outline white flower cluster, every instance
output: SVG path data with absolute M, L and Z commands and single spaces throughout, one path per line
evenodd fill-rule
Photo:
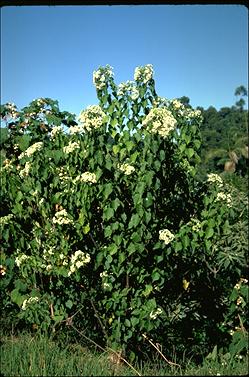
M 104 271 L 100 273 L 100 277 L 103 278 L 104 278 L 108 277 L 108 275 L 107 271 Z
M 123 82 L 118 85 L 118 89 L 117 93 L 119 96 L 130 95 L 130 97 L 133 99 L 131 100 L 136 100 L 139 96 L 139 92 L 135 85 L 134 81 L 125 81 L 127 82 Z
M 31 102 L 37 102 L 35 103 L 39 106 L 43 106 L 47 103 L 45 99 L 43 98 L 37 98 L 39 99 L 35 99 Z
M 63 152 L 66 154 L 68 154 L 72 152 L 77 149 L 80 149 L 80 144 L 78 142 L 74 142 L 70 141 L 68 145 L 64 147 L 63 148 Z
M 7 110 L 10 116 L 14 119 L 18 117 L 18 114 L 16 105 L 13 103 L 7 103 L 6 102 L 5 107 Z
M 68 218 L 68 214 L 66 210 L 65 209 L 61 209 L 63 210 L 58 211 L 53 218 L 52 221 L 54 224 L 58 224 L 60 225 L 65 224 L 69 224 L 74 222 L 72 220 Z
M 124 172 L 125 175 L 129 175 L 133 173 L 135 170 L 135 168 L 133 166 L 126 163 L 122 164 L 118 164 L 117 167 L 120 171 Z
M 54 126 L 52 130 L 51 131 L 51 139 L 54 139 L 58 134 L 62 133 L 63 130 L 61 126 Z
M 21 254 L 15 258 L 15 262 L 18 267 L 20 267 L 23 262 L 29 258 L 30 257 L 24 254 Z
M 104 113 L 99 105 L 91 105 L 86 108 L 86 110 L 81 111 L 80 116 L 79 114 L 78 120 L 82 123 L 84 128 L 89 131 L 100 128 L 103 124 L 105 120 L 106 116 L 106 114 Z
M 1 264 L 0 267 L 0 276 L 4 276 L 6 273 L 7 268 Z
M 39 302 L 39 298 L 37 297 L 29 297 L 31 298 L 27 299 L 24 300 L 21 308 L 23 309 L 21 310 L 26 310 L 27 306 L 27 305 Z
M 226 202 L 227 205 L 230 209 L 232 206 L 232 197 L 230 193 L 226 194 L 223 192 L 219 192 L 217 195 L 215 202 L 216 201 L 222 201 Z
M 104 272 L 100 273 L 100 277 L 102 278 L 103 282 L 102 284 L 104 289 L 107 290 L 111 287 L 110 283 L 108 283 L 108 279 L 110 275 L 106 272 L 108 271 L 102 271 Z
M 109 66 L 111 65 L 106 65 L 106 67 L 100 67 L 98 70 L 93 72 L 93 84 L 95 85 L 96 89 L 100 90 L 104 88 L 108 82 L 114 75 L 112 69 L 113 71 L 113 67 Z
M 31 169 L 31 162 L 26 162 L 25 165 L 24 169 L 20 170 L 19 174 L 21 178 L 23 178 L 29 175 L 29 173 Z
M 171 102 L 174 108 L 179 110 L 180 109 L 185 109 L 185 107 L 181 102 L 176 99 L 173 99 Z
M 159 233 L 159 239 L 163 241 L 166 245 L 170 243 L 174 238 L 174 235 L 167 229 L 163 229 L 165 230 L 160 230 Z
M 4 225 L 9 223 L 9 221 L 15 216 L 12 214 L 8 214 L 8 215 L 0 217 L 0 225 Z
M 82 175 L 77 176 L 73 182 L 74 183 L 76 183 L 80 181 L 80 182 L 91 183 L 96 183 L 97 181 L 96 174 L 94 173 L 89 172 L 85 172 L 81 174 Z
M 140 81 L 144 83 L 145 84 L 149 82 L 153 77 L 153 66 L 150 64 L 148 64 L 148 65 L 136 67 L 134 75 L 134 80 L 136 81 Z
M 32 145 L 28 148 L 27 149 L 26 151 L 20 154 L 18 158 L 21 159 L 26 156 L 29 157 L 30 157 L 37 151 L 41 150 L 43 146 L 43 142 L 38 142 Z
M 76 125 L 78 126 L 71 126 L 69 129 L 69 133 L 73 135 L 74 134 L 82 133 L 84 130 L 82 126 Z
M 164 97 L 157 96 L 155 100 L 153 100 L 153 106 L 154 108 L 161 107 L 168 107 L 169 103 L 170 103 L 169 100 Z
M 150 132 L 154 133 L 158 133 L 160 135 L 164 138 L 166 138 L 170 132 L 171 131 L 175 128 L 176 124 L 176 120 L 173 116 L 171 112 L 165 108 L 152 108 L 148 114 L 143 121 L 142 124 L 144 126 L 152 125 Z
M 14 166 L 12 163 L 12 161 L 8 159 L 5 159 L 3 162 L 3 169 L 6 170 L 11 170 Z
M 75 269 L 78 269 L 86 264 L 88 264 L 89 263 L 91 259 L 89 254 L 87 253 L 82 252 L 81 250 L 77 250 L 71 257 L 71 262 L 70 271 L 68 272 L 68 276 L 69 276 L 77 270 Z
M 220 187 L 224 186 L 223 185 L 223 181 L 221 177 L 217 174 L 213 173 L 211 173 L 207 175 L 208 179 L 207 177 L 207 182 L 210 182 L 212 185 L 212 183 L 216 184 Z
M 191 223 L 193 224 L 192 226 L 192 230 L 196 232 L 199 232 L 200 231 L 202 227 L 201 228 L 201 223 L 198 219 L 192 218 L 191 219 Z
M 185 113 L 184 114 L 187 118 L 189 120 L 193 119 L 198 118 L 202 119 L 202 114 L 200 110 L 196 110 L 188 109 L 189 108 L 185 109 Z
M 156 319 L 162 312 L 162 309 L 161 308 L 157 308 L 156 310 L 151 312 L 149 316 L 151 320 L 152 319 Z
M 248 282 L 248 280 L 244 278 L 241 278 L 239 282 L 233 287 L 238 290 L 241 288 L 242 283 L 247 284 Z

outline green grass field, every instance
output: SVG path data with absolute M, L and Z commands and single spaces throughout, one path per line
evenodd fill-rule
M 213 361 L 205 362 L 200 366 L 194 365 L 191 361 L 185 360 L 177 360 L 181 367 L 171 366 L 161 359 L 160 355 L 156 355 L 153 361 L 138 365 L 133 364 L 133 369 L 124 363 L 118 365 L 110 361 L 110 354 L 103 352 L 101 353 L 92 351 L 78 344 L 68 344 L 63 347 L 57 343 L 47 338 L 29 334 L 23 334 L 18 336 L 2 336 L 1 341 L 1 376 L 106 376 L 133 376 L 137 375 L 146 376 L 179 376 L 194 375 L 192 376 L 227 375 L 231 376 L 240 375 L 246 375 L 248 372 L 248 360 L 231 361 L 225 366 Z

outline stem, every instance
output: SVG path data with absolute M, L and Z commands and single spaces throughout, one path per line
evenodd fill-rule
M 168 360 L 167 359 L 162 353 L 156 345 L 149 339 L 148 338 L 145 334 L 142 334 L 143 337 L 147 340 L 148 340 L 148 341 L 159 353 L 168 364 L 173 365 L 180 367 L 181 367 L 180 365 L 175 363 Z

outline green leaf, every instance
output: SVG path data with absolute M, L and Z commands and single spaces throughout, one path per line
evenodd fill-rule
M 19 202 L 23 197 L 23 195 L 21 191 L 18 191 L 17 194 L 16 198 L 16 202 Z
M 177 242 L 175 246 L 175 250 L 176 252 L 182 250 L 182 243 L 181 242 Z
M 119 145 L 115 145 L 111 148 L 113 149 L 113 153 L 116 154 L 119 152 L 120 148 L 120 146 Z
M 108 255 L 106 259 L 109 264 L 111 263 L 113 259 L 111 255 Z
M 124 323 L 126 327 L 131 327 L 131 325 L 130 320 L 126 318 Z
M 104 256 L 102 251 L 98 253 L 96 258 L 97 266 L 98 267 L 102 264 L 103 258 Z
M 103 216 L 103 220 L 107 220 L 111 219 L 114 215 L 114 211 L 111 207 L 107 207 L 104 209 Z
M 152 275 L 152 280 L 153 282 L 159 280 L 160 278 L 160 274 L 156 271 L 157 272 L 153 272 Z
M 134 146 L 134 143 L 132 141 L 128 141 L 125 143 L 127 148 L 128 152 L 130 152 Z
M 69 300 L 66 301 L 65 306 L 69 308 L 70 309 L 71 309 L 73 305 L 73 301 L 69 299 Z
M 149 295 L 152 291 L 153 290 L 153 286 L 151 285 L 146 284 L 145 289 L 143 292 L 143 294 L 145 297 L 149 296 Z
M 139 325 L 139 319 L 136 317 L 131 317 L 131 321 L 132 327 L 135 327 L 138 323 Z
M 119 246 L 122 242 L 122 237 L 119 235 L 114 235 L 113 238 L 114 242 Z
M 119 252 L 119 256 L 118 254 L 119 259 L 119 263 L 122 264 L 123 263 L 125 259 L 125 255 L 124 252 Z
M 110 255 L 113 255 L 117 253 L 118 249 L 117 245 L 114 243 L 115 244 L 111 244 L 108 248 L 108 249 L 110 253 Z
M 138 214 L 133 214 L 130 221 L 128 225 L 128 229 L 134 228 L 135 227 L 139 224 L 140 220 L 140 219 Z
M 188 148 L 187 150 L 186 148 L 186 153 L 189 159 L 190 158 L 195 154 L 193 153 L 195 153 L 193 148 Z
M 127 250 L 129 253 L 129 255 L 133 254 L 136 250 L 136 247 L 134 243 L 130 243 L 127 249 Z
M 84 226 L 83 229 L 83 233 L 85 234 L 89 233 L 90 229 L 90 225 L 88 224 Z
M 184 249 L 188 247 L 190 243 L 190 240 L 188 236 L 186 235 L 184 235 L 183 239 L 182 237 L 182 241 L 183 247 Z
M 107 226 L 106 228 L 105 226 L 104 233 L 105 237 L 109 237 L 112 233 L 112 231 L 111 226 Z
M 206 231 L 205 230 L 205 235 L 207 239 L 212 237 L 214 233 L 214 229 L 212 227 L 208 227 Z
M 112 183 L 108 183 L 104 185 L 103 196 L 104 194 L 104 199 L 107 199 L 113 190 L 113 186 Z
M 117 208 L 121 205 L 121 201 L 117 198 L 111 202 L 111 206 L 114 210 L 115 212 Z
M 136 232 L 134 232 L 131 237 L 131 240 L 134 242 L 140 242 L 141 240 L 141 236 Z
M 16 289 L 12 290 L 10 296 L 11 296 L 11 300 L 19 306 L 21 306 L 23 302 L 26 297 L 26 296 L 20 294 L 20 292 L 18 288 L 14 288 Z

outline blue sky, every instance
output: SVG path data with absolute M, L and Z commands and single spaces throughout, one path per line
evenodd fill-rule
M 34 98 L 47 97 L 59 100 L 60 108 L 77 114 L 87 106 L 98 102 L 92 80 L 92 74 L 99 66 L 110 64 L 114 69 L 115 83 L 133 79 L 134 71 L 137 66 L 153 63 L 157 94 L 170 99 L 187 95 L 193 107 L 200 106 L 207 108 L 211 105 L 217 108 L 234 105 L 236 99 L 234 95 L 235 88 L 241 85 L 248 86 L 248 9 L 241 5 L 125 5 L 105 6 L 9 6 L 1 8 L 1 103 L 13 102 L 20 108 L 27 106 Z

